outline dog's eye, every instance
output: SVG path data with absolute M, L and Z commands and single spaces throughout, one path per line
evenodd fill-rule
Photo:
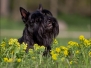
M 48 18 L 48 22 L 51 22 L 50 18 L 49 20 Z
M 31 18 L 30 23 L 33 23 L 34 21 L 34 19 L 32 19 Z

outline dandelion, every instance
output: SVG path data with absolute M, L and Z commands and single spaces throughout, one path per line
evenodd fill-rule
M 18 60 L 17 58 L 17 62 L 21 62 L 21 61 L 20 57 Z
M 79 38 L 79 40 L 83 41 L 85 39 L 83 35 L 82 34 Z
M 53 60 L 57 60 L 58 54 L 52 54 L 52 58 Z

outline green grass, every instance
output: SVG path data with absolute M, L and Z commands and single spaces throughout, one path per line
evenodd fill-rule
M 61 13 L 63 14 L 59 13 L 58 16 L 58 20 L 61 20 L 65 21 L 68 27 L 68 29 L 66 30 L 71 31 L 90 31 L 91 23 L 91 18 L 89 17 L 79 15 L 75 14 L 65 14 Z M 0 28 L 3 29 L 19 29 L 17 30 L 22 29 L 24 28 L 24 24 L 23 21 L 14 21 L 8 18 L 0 18 L 1 26 Z
M 34 49 L 28 49 L 30 50 L 26 53 L 25 51 L 27 47 L 27 45 L 23 43 L 24 44 L 19 44 L 17 41 L 17 39 L 9 39 L 9 41 L 6 39 L 5 38 L 3 42 L 2 40 L 2 44 L 0 44 L 0 68 L 78 68 L 76 67 L 81 68 L 90 68 L 91 66 L 91 40 L 86 40 L 88 39 L 84 38 L 84 36 L 80 36 L 79 39 L 79 40 L 69 39 L 67 40 L 73 40 L 71 41 L 69 41 L 69 45 L 66 46 L 60 45 L 61 44 L 56 41 L 58 40 L 54 40 L 50 54 L 52 55 L 44 56 L 43 55 L 44 50 L 45 52 L 45 47 L 43 46 L 38 46 L 38 44 L 34 44 Z M 74 42 L 74 41 L 78 41 L 80 40 L 80 42 Z M 63 40 L 57 39 L 61 41 Z M 65 43 L 67 43 L 66 41 Z
M 58 15 L 58 19 L 60 19 L 64 21 L 65 21 L 68 26 L 68 30 L 71 31 L 90 31 L 91 23 L 91 18 L 89 17 L 79 15 L 75 14 L 65 14 L 61 13 L 63 14 L 59 13 Z
M 78 39 L 76 38 L 57 38 L 59 45 L 63 45 L 63 46 L 67 45 L 68 41 L 73 41 L 71 40 L 78 42 Z M 22 36 L 18 37 L 12 36 L 8 36 L 4 37 L 6 36 L 1 36 L 0 39 L 0 43 L 4 38 L 8 39 L 12 38 L 16 38 L 17 39 L 21 37 Z
M 14 21 L 7 18 L 0 18 L 0 22 L 1 26 L 0 29 L 7 29 L 11 30 L 9 29 L 14 30 L 18 30 L 16 29 L 20 30 L 24 28 L 24 23 L 20 21 Z

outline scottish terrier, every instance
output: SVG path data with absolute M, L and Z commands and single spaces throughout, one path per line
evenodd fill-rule
M 21 43 L 24 42 L 28 44 L 27 50 L 26 51 L 30 50 L 29 49 L 29 48 L 33 48 L 33 45 L 36 43 L 41 46 L 42 45 L 44 45 L 46 48 L 45 52 L 44 53 L 44 54 L 48 53 L 51 49 L 51 45 L 53 41 L 53 40 L 59 33 L 59 26 L 57 21 L 56 18 L 54 18 L 52 14 L 49 10 L 45 9 L 42 9 L 44 8 L 40 5 L 39 4 L 39 8 L 35 11 L 31 13 L 25 10 L 24 8 L 20 7 L 20 11 L 22 18 L 23 21 L 25 25 L 25 28 L 24 28 L 22 37 L 17 40 Z

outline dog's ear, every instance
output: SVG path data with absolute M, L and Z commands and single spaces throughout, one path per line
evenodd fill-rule
M 43 9 L 42 5 L 40 3 L 39 5 L 39 10 L 42 11 Z
M 54 39 L 59 33 L 59 25 L 56 19 L 57 18 L 53 18 L 53 27 Z
M 52 14 L 49 10 L 43 9 L 42 12 L 43 14 L 53 16 Z
M 20 12 L 22 17 L 25 18 L 27 17 L 27 13 L 28 13 L 24 8 L 20 7 Z

